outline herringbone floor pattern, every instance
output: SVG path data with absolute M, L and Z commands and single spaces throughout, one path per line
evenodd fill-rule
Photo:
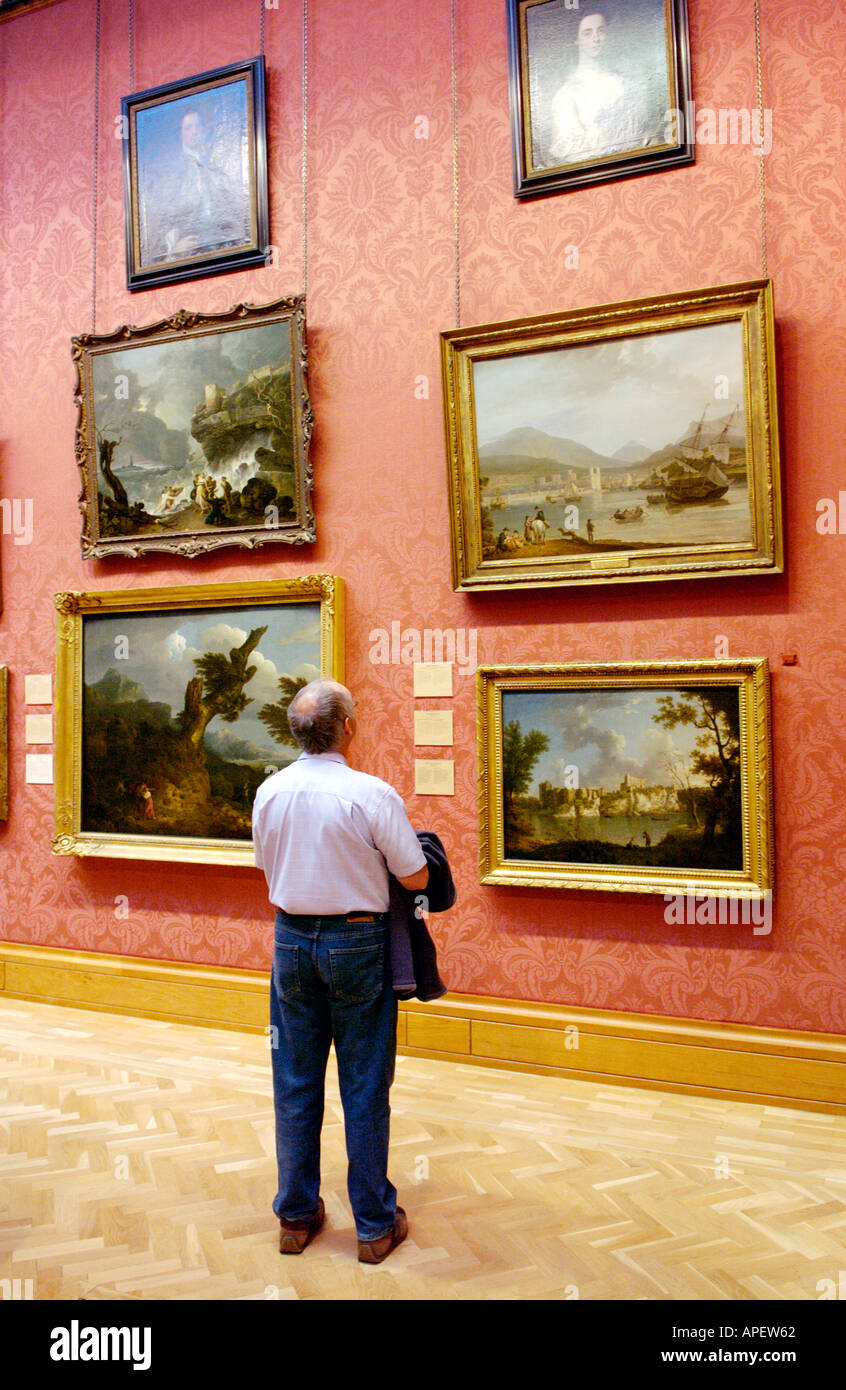
M 276 1186 L 269 1059 L 264 1037 L 13 1001 L 0 1003 L 0 1298 L 29 1285 L 35 1299 L 349 1299 L 504 1300 L 569 1299 L 814 1300 L 846 1275 L 846 1118 L 564 1080 L 400 1056 L 392 1099 L 392 1175 L 411 1220 L 410 1239 L 380 1267 L 359 1266 L 346 1191 L 342 1117 L 334 1068 L 330 1062 L 323 1150 L 323 1188 L 328 1224 L 302 1257 L 281 1257 L 270 1203 Z

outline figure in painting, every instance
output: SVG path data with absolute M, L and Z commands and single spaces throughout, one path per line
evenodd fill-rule
M 214 159 L 213 138 L 206 129 L 201 111 L 194 105 L 181 116 L 179 148 L 169 158 L 163 158 L 147 169 L 144 181 L 145 206 L 156 209 L 158 216 L 150 221 L 144 259 L 149 263 L 207 253 L 248 241 L 250 233 L 249 194 L 248 188 L 239 189 Z
M 579 21 L 575 41 L 578 52 L 578 61 L 575 70 L 559 87 L 552 99 L 550 156 L 555 162 L 563 164 L 595 159 L 656 143 L 645 95 L 606 66 L 603 57 L 608 28 L 604 12 L 586 13 Z

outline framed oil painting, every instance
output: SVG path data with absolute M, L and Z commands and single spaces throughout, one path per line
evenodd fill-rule
M 82 553 L 86 559 L 166 550 L 191 557 L 222 546 L 256 547 L 270 542 L 306 543 L 315 540 L 309 452 L 313 418 L 306 385 L 305 301 L 301 295 L 258 306 L 243 304 L 215 315 L 179 311 L 171 317 L 142 327 L 124 326 L 107 335 L 84 334 L 71 340 L 76 372 L 76 460 L 81 473 Z
M 269 240 L 268 223 L 264 58 L 258 57 L 122 98 L 124 197 L 128 289 L 135 290 L 265 264 Z
M 8 754 L 8 668 L 4 665 L 0 665 L 0 820 L 5 821 L 8 817 L 9 767 Z
M 507 0 L 509 75 L 515 195 L 524 199 L 692 163 L 694 159 L 687 10 L 685 0 L 628 0 L 608 6 L 574 5 L 571 0 Z
M 781 572 L 782 530 L 771 282 L 760 281 L 442 333 L 441 349 L 451 526 L 452 579 L 455 590 L 524 588 Z
M 538 887 L 718 895 L 746 899 L 764 898 L 773 886 L 773 853 L 768 666 L 765 659 L 728 661 L 489 667 L 477 671 L 480 796 L 480 874 L 482 883 Z
M 252 864 L 251 811 L 256 789 L 266 777 L 300 755 L 287 723 L 287 706 L 298 689 L 321 674 L 343 680 L 343 584 L 339 578 L 319 574 L 299 578 L 177 588 L 58 594 L 55 831 L 53 853 L 219 864 Z

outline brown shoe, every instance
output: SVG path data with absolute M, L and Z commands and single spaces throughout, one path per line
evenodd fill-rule
M 392 1230 L 385 1235 L 372 1241 L 358 1241 L 358 1262 L 374 1264 L 380 1263 L 400 1244 L 404 1241 L 408 1233 L 408 1222 L 404 1209 L 398 1206 L 396 1210 L 396 1218 Z
M 300 1254 L 319 1231 L 325 1221 L 325 1208 L 323 1199 L 319 1197 L 318 1208 L 315 1214 L 311 1219 L 291 1221 L 279 1217 L 280 1225 L 279 1251 L 283 1254 Z

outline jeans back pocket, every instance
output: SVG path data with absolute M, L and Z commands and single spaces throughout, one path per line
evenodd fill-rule
M 329 951 L 329 963 L 332 997 L 336 1003 L 362 1004 L 374 1000 L 381 994 L 384 983 L 384 941 L 379 941 L 355 946 L 332 947 Z

